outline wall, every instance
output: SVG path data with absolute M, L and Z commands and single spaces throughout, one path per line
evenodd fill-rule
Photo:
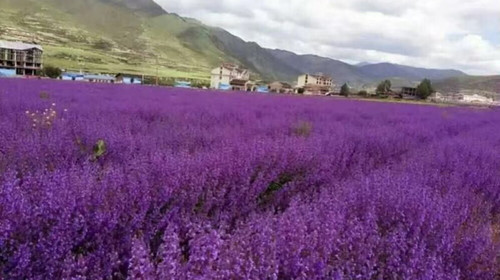
M 0 77 L 11 77 L 16 76 L 16 70 L 14 69 L 8 69 L 0 68 Z

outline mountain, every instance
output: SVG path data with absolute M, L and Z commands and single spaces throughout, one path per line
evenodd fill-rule
M 355 65 L 355 66 L 360 67 L 369 65 L 372 63 L 365 62 L 361 62 L 356 64 Z
M 338 82 L 346 82 L 348 81 L 352 83 L 367 81 L 360 71 L 355 66 L 333 59 L 312 55 L 298 55 L 292 52 L 281 50 L 272 50 L 268 49 L 268 52 L 291 67 L 295 69 L 302 74 L 305 73 L 322 73 L 330 75 Z
M 158 4 L 153 1 L 149 0 L 100 0 L 101 2 L 106 3 L 113 4 L 119 6 L 125 7 L 129 9 L 134 11 L 143 13 L 149 16 L 157 16 L 162 15 L 166 13 Z
M 0 39 L 39 42 L 44 48 L 45 65 L 54 65 L 65 69 L 98 72 L 141 74 L 181 78 L 208 79 L 209 71 L 223 62 L 232 62 L 240 64 L 252 70 L 256 79 L 295 81 L 297 76 L 303 73 L 316 73 L 320 72 L 333 76 L 337 83 L 349 82 L 354 85 L 361 85 L 389 77 L 402 80 L 419 80 L 423 78 L 444 78 L 465 75 L 459 71 L 424 69 L 391 64 L 371 64 L 358 67 L 333 59 L 312 55 L 299 55 L 287 51 L 266 49 L 254 42 L 247 42 L 222 29 L 205 25 L 195 19 L 185 18 L 164 10 L 152 0 L 0 0 L 2 15 L 0 19 Z
M 265 79 L 291 81 L 296 79 L 302 72 L 297 68 L 289 65 L 284 61 L 278 57 L 275 56 L 254 42 L 246 42 L 224 30 L 219 28 L 213 28 L 212 33 L 216 39 L 218 47 L 228 54 L 238 59 L 242 63 L 257 73 L 260 73 Z
M 414 80 L 419 80 L 423 78 L 428 78 L 432 80 L 442 79 L 454 77 L 466 76 L 466 74 L 460 71 L 454 70 L 443 70 L 431 69 L 419 68 L 395 64 L 387 63 L 379 63 L 377 64 L 372 64 L 366 65 L 359 67 L 362 73 L 369 77 L 373 79 L 381 79 L 393 77 L 397 77 L 409 79 Z
M 466 76 L 465 73 L 455 70 L 443 70 L 419 68 L 388 63 L 371 64 L 365 63 L 361 65 L 353 65 L 345 63 L 341 61 L 314 55 L 298 55 L 289 51 L 279 50 L 267 50 L 272 54 L 292 67 L 296 69 L 300 69 L 303 73 L 322 73 L 330 75 L 339 83 L 349 82 L 351 85 L 358 86 L 377 82 L 383 79 L 389 78 L 399 84 L 405 84 L 410 85 L 425 78 L 436 80 L 453 77 L 459 77 Z
M 474 91 L 477 93 L 483 95 L 489 95 L 500 96 L 500 76 L 496 76 L 471 76 L 455 77 L 441 80 L 434 83 L 434 87 L 440 92 L 451 92 Z

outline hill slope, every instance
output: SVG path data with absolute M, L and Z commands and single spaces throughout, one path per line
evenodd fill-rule
M 150 0 L 133 1 L 128 0 L 0 0 L 3 15 L 0 19 L 0 39 L 30 41 L 34 39 L 45 47 L 45 62 L 69 69 L 85 69 L 104 72 L 122 72 L 155 75 L 157 71 L 163 76 L 185 76 L 206 78 L 209 69 L 223 61 L 233 59 L 217 48 L 211 40 L 200 36 L 200 34 L 210 34 L 210 29 L 198 22 L 167 13 Z
M 274 56 L 302 73 L 322 73 L 330 75 L 338 82 L 343 82 L 360 83 L 367 82 L 367 78 L 354 66 L 337 60 L 313 55 L 298 55 L 292 52 L 281 50 L 267 50 Z
M 458 77 L 450 78 L 438 81 L 434 85 L 437 90 L 441 92 L 459 92 L 464 90 L 469 91 L 477 91 L 478 94 L 491 94 L 496 96 L 500 95 L 500 76 L 468 76 L 464 77 Z
M 298 55 L 289 51 L 279 50 L 267 50 L 276 57 L 284 61 L 289 65 L 304 72 L 315 73 L 319 72 L 331 75 L 339 83 L 348 82 L 353 85 L 357 85 L 376 82 L 387 78 L 391 78 L 396 81 L 407 81 L 409 83 L 427 78 L 435 80 L 453 77 L 467 76 L 463 72 L 455 70 L 445 70 L 418 68 L 388 63 L 372 64 L 363 63 L 356 65 L 347 64 L 341 61 L 314 55 Z
M 434 80 L 439 79 L 443 79 L 452 77 L 456 77 L 465 76 L 466 74 L 460 71 L 454 70 L 445 70 L 429 69 L 413 67 L 395 64 L 387 63 L 379 63 L 377 64 L 371 64 L 365 65 L 358 67 L 361 71 L 365 75 L 374 79 L 381 79 L 389 77 L 397 77 L 404 78 L 412 80 L 418 80 L 424 78 L 428 78 Z

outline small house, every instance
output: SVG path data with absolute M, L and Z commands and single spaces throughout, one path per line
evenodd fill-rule
M 61 74 L 61 78 L 62 80 L 73 81 L 83 81 L 84 79 L 84 74 L 80 73 L 69 72 L 65 72 Z
M 83 76 L 83 80 L 88 82 L 95 83 L 114 83 L 116 79 L 115 77 L 110 75 L 94 74 L 86 74 Z
M 142 79 L 139 77 L 135 76 L 125 75 L 120 73 L 115 76 L 115 83 L 132 84 L 142 84 Z
M 187 81 L 175 81 L 174 86 L 174 87 L 179 88 L 191 88 L 191 82 Z
M 292 93 L 293 91 L 293 87 L 289 84 L 285 82 L 276 81 L 270 84 L 269 85 L 269 91 L 275 93 Z

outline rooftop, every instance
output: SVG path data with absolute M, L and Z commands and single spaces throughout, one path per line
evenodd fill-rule
M 2 41 L 0 39 L 0 48 L 17 50 L 21 50 L 38 49 L 42 51 L 43 51 L 43 48 L 39 45 L 20 42 Z

